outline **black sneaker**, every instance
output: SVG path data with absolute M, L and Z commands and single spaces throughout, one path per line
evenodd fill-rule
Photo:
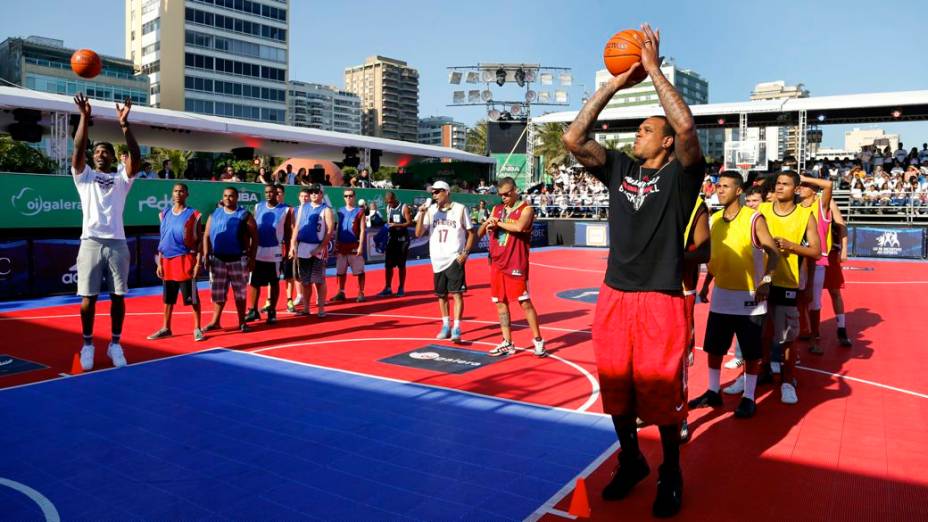
M 693 409 L 711 407 L 715 408 L 723 406 L 723 401 L 721 395 L 717 392 L 708 390 L 698 397 L 688 402 L 689 409 Z
M 276 324 L 277 320 L 276 315 L 276 311 L 272 310 L 267 311 L 266 320 L 266 324 L 271 325 Z
M 346 300 L 346 296 L 344 292 L 339 291 L 331 300 L 331 302 L 342 302 Z
M 244 323 L 240 325 L 240 332 L 243 333 L 247 333 L 251 331 L 251 329 L 248 325 L 247 323 Z
M 652 509 L 653 516 L 659 518 L 666 518 L 671 517 L 678 513 L 682 504 L 682 499 L 683 485 L 682 474 L 679 468 L 673 469 L 666 469 L 663 464 L 659 469 L 659 476 L 657 486 L 657 494 Z
M 744 397 L 743 397 L 740 402 L 733 415 L 738 418 L 749 418 L 753 417 L 756 411 L 756 404 L 754 400 Z
M 849 338 L 847 334 L 846 328 L 838 328 L 837 335 L 839 343 L 842 347 L 851 347 L 853 344 Z
M 245 315 L 244 320 L 246 322 L 251 322 L 260 320 L 260 316 L 259 312 L 255 309 L 252 309 Z
M 628 457 L 624 457 L 624 453 L 620 453 L 619 458 L 619 463 L 609 483 L 602 491 L 602 498 L 607 501 L 612 500 L 620 500 L 626 497 L 635 485 L 649 475 L 650 469 L 643 455 L 639 453 L 636 455 Z
M 690 432 L 688 428 L 688 423 L 686 419 L 684 419 L 681 424 L 680 437 L 680 443 L 683 444 L 689 441 L 690 437 Z

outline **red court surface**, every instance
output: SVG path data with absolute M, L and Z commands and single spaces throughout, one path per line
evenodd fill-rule
M 845 296 L 848 328 L 855 345 L 850 350 L 837 347 L 830 299 L 825 296 L 822 317 L 824 356 L 816 357 L 802 350 L 797 405 L 781 405 L 778 392 L 767 386 L 758 389 L 758 414 L 751 420 L 737 420 L 731 415 L 739 397 L 727 396 L 724 409 L 691 411 L 689 418 L 692 440 L 683 447 L 684 506 L 678 520 L 928 520 L 928 359 L 922 355 L 928 338 L 923 296 L 928 287 L 928 264 L 858 260 L 847 263 Z M 569 409 L 601 413 L 590 332 L 595 297 L 606 263 L 606 250 L 562 248 L 533 252 L 531 291 L 552 357 L 538 360 L 526 350 L 488 366 L 462 374 L 441 373 L 379 362 L 384 358 L 432 344 L 453 346 L 445 341 L 433 341 L 440 325 L 429 265 L 411 266 L 406 297 L 328 305 L 326 319 L 297 317 L 281 311 L 276 327 L 257 323 L 248 335 L 234 330 L 234 314 L 227 310 L 222 323 L 230 329 L 210 335 L 204 343 L 193 343 L 190 309 L 177 306 L 173 328 L 176 337 L 158 341 L 144 339 L 161 325 L 161 296 L 130 297 L 122 343 L 130 363 L 221 347 L 358 373 Z M 73 304 L 3 313 L 0 353 L 46 365 L 50 368 L 0 378 L 0 389 L 65 376 L 80 345 L 78 306 Z M 642 446 L 653 472 L 626 500 L 607 504 L 598 498 L 614 466 L 613 456 L 576 473 L 587 478 L 593 519 L 649 519 L 660 455 L 656 428 L 641 430 Z M 490 300 L 486 260 L 469 260 L 463 349 L 486 351 L 500 340 L 495 309 Z M 96 368 L 110 367 L 105 351 L 109 328 L 108 301 L 98 304 Z M 537 512 L 545 521 L 566 518 L 573 484 L 569 484 Z M 689 379 L 691 397 L 701 393 L 706 385 L 705 356 L 699 351 Z M 513 310 L 516 344 L 529 347 L 531 337 L 519 310 Z M 383 271 L 373 270 L 368 273 L 367 294 L 372 297 L 383 286 Z M 696 305 L 697 345 L 701 344 L 708 306 Z M 722 370 L 723 387 L 736 377 L 737 371 Z M 558 293 L 572 291 L 578 299 L 559 298 Z M 204 309 L 211 309 L 208 292 L 203 291 Z M 335 278 L 329 278 L 329 295 L 335 294 Z M 350 277 L 348 295 L 355 295 L 355 281 Z

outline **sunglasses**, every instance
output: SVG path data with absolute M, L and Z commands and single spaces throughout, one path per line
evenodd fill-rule
M 352 198 L 356 196 L 353 194 L 345 194 L 344 197 L 347 198 Z
M 435 189 L 430 192 L 433 194 L 437 194 L 445 191 L 443 190 L 445 189 Z
M 501 197 L 510 197 L 514 195 L 514 191 L 512 190 L 511 190 L 507 192 L 500 192 L 497 194 Z

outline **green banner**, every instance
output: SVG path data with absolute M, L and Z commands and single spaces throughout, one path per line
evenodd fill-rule
M 497 161 L 496 177 L 499 178 L 508 176 L 513 178 L 520 189 L 523 189 L 531 185 L 532 175 L 528 170 L 528 155 L 524 154 L 512 153 L 514 154 L 491 154 Z
M 80 199 L 70 176 L 3 173 L 0 185 L 0 228 L 10 229 L 27 228 L 81 228 L 82 220 Z M 127 199 L 124 212 L 124 225 L 129 226 L 142 226 L 159 225 L 158 213 L 172 203 L 171 193 L 174 180 L 140 179 L 135 181 Z M 224 187 L 235 186 L 240 192 L 239 204 L 249 209 L 264 199 L 263 185 L 252 183 L 230 183 L 182 180 L 189 188 L 188 205 L 197 209 L 206 216 L 213 212 L 221 198 Z M 379 209 L 383 209 L 385 189 L 355 189 L 358 200 L 375 201 Z M 401 202 L 412 205 L 420 203 L 430 195 L 425 191 L 392 190 Z M 496 202 L 498 198 L 473 194 L 454 193 L 451 198 L 470 207 L 477 205 L 482 198 L 491 203 Z M 342 191 L 348 187 L 325 187 L 326 197 L 334 207 L 343 206 Z M 285 201 L 293 206 L 298 203 L 299 186 L 286 186 Z

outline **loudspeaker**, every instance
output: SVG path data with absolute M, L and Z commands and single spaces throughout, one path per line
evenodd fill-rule
M 212 175 L 213 160 L 207 158 L 188 158 L 186 169 L 183 176 L 187 179 L 210 179 Z
M 34 143 L 41 141 L 44 128 L 37 123 L 41 118 L 41 112 L 36 110 L 18 108 L 13 110 L 13 114 L 15 122 L 6 127 L 13 140 Z
M 376 173 L 380 168 L 381 162 L 382 150 L 374 149 L 370 149 L 370 168 L 371 174 Z
M 252 160 L 254 157 L 254 148 L 250 147 L 241 147 L 233 149 L 230 151 L 233 156 L 235 160 Z

